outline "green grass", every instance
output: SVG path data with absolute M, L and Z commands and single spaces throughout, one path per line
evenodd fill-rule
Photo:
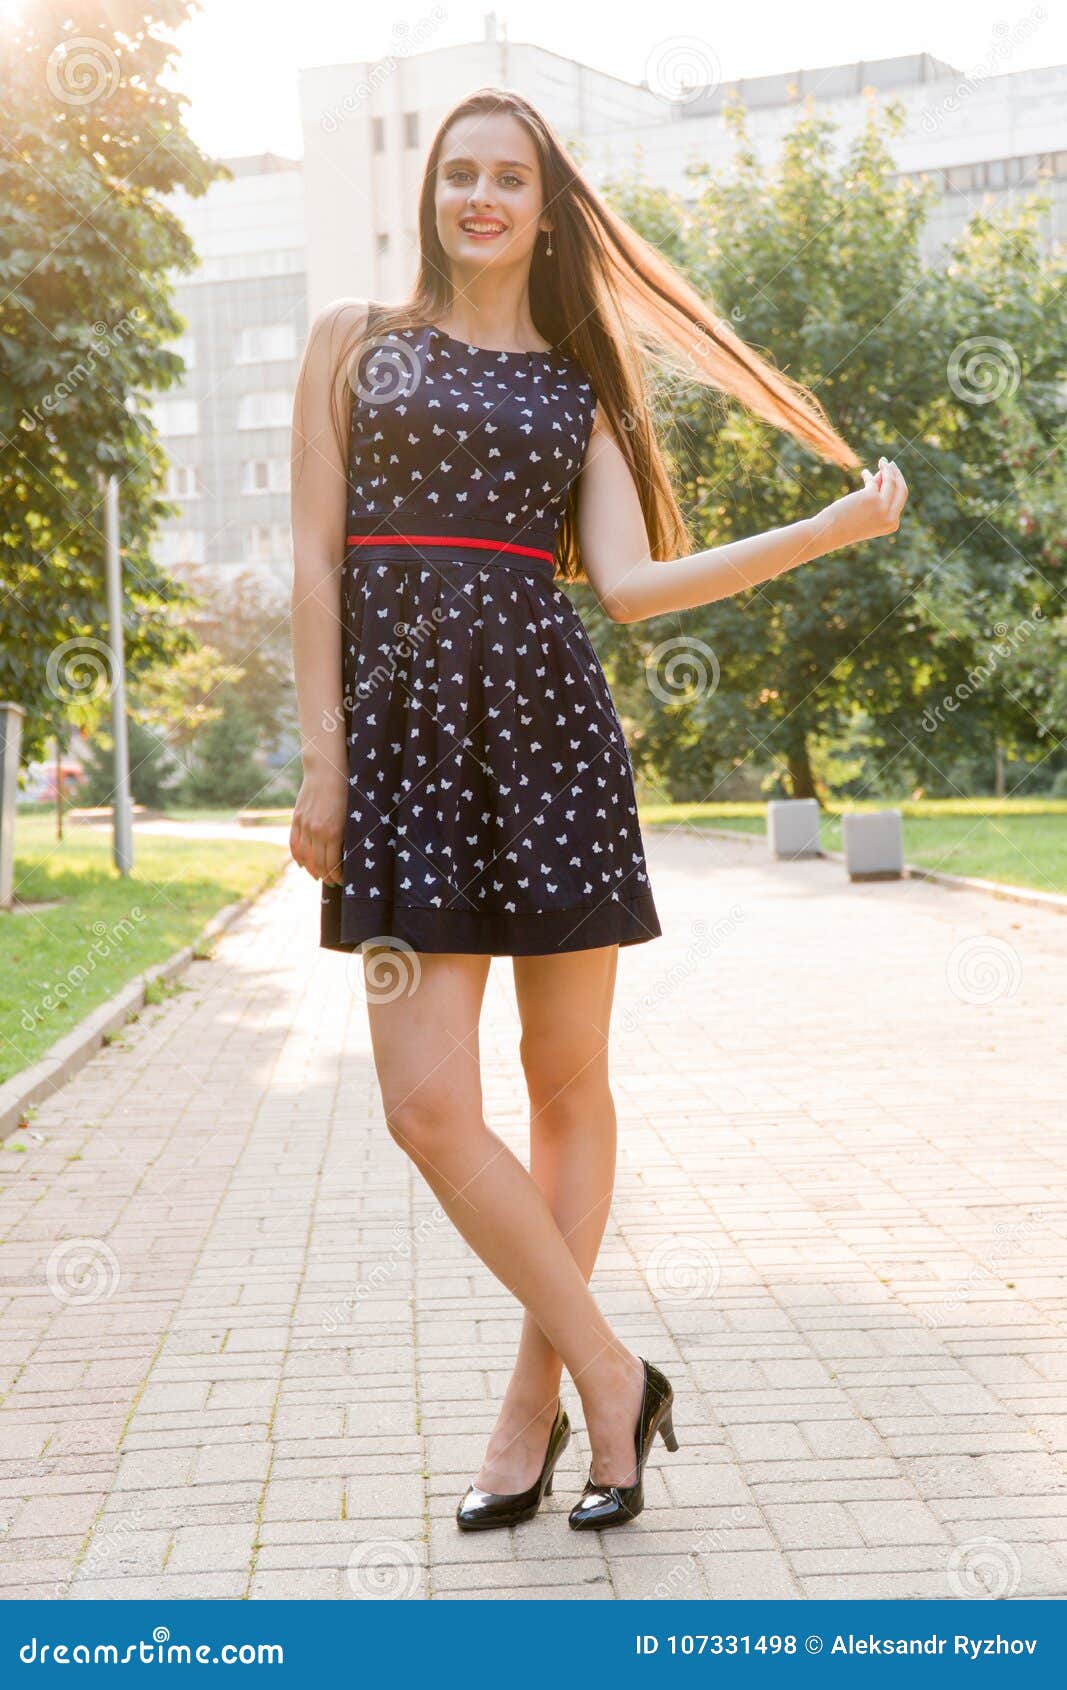
M 51 817 L 20 813 L 16 822 L 15 896 L 23 903 L 49 902 L 53 907 L 0 915 L 0 1083 L 33 1062 L 86 1014 L 139 974 L 192 941 L 206 922 L 224 906 L 261 888 L 288 858 L 287 848 L 257 839 L 253 828 L 247 840 L 194 840 L 134 835 L 134 875 L 123 881 L 112 868 L 110 830 L 67 825 L 62 843 L 56 841 Z
M 1047 892 L 1067 893 L 1067 800 L 1011 799 L 968 799 L 964 800 L 872 801 L 827 804 L 822 811 L 821 839 L 825 849 L 842 850 L 841 817 L 846 810 L 868 811 L 899 807 L 903 818 L 904 857 L 907 863 L 948 873 L 988 879 Z M 765 804 L 757 803 L 653 805 L 641 807 L 641 821 L 652 827 L 688 823 L 763 835 L 766 831 Z

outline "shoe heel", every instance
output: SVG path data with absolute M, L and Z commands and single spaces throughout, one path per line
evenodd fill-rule
M 667 1414 L 662 1419 L 659 1426 L 659 1431 L 668 1450 L 673 1452 L 678 1450 L 679 1446 L 673 1427 L 672 1411 L 668 1410 Z
M 549 1476 L 544 1488 L 543 1495 L 548 1496 L 552 1494 L 555 1474 L 554 1475 L 554 1470 Z

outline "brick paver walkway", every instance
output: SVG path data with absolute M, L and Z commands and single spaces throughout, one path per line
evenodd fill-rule
M 452 1510 L 478 1464 L 517 1338 L 520 1311 L 449 1225 L 382 1123 L 357 964 L 317 949 L 317 888 L 295 869 L 183 981 L 35 1116 L 24 1154 L 1 1152 L 0 1577 L 4 1596 L 355 1597 L 1049 1596 L 1067 1594 L 1067 1253 L 1064 1249 L 1067 919 L 915 882 L 850 887 L 837 863 L 770 864 L 762 846 L 649 832 L 649 856 L 666 937 L 621 953 L 613 1045 L 620 1142 L 617 1200 L 593 1286 L 632 1347 L 658 1361 L 676 1384 L 679 1453 L 655 1447 L 641 1521 L 606 1535 L 570 1533 L 565 1520 L 589 1461 L 575 1391 L 564 1381 L 576 1434 L 541 1516 L 513 1531 L 459 1535 Z M 527 1130 L 509 961 L 494 961 L 483 1026 L 487 1119 L 523 1155 Z

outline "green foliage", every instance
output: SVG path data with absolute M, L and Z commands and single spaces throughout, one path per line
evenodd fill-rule
M 699 198 L 683 216 L 668 196 L 620 183 L 612 200 L 655 240 L 675 217 L 669 255 L 747 341 L 816 393 L 839 431 L 873 470 L 881 453 L 901 464 L 911 493 L 898 534 L 827 555 L 737 596 L 652 622 L 617 627 L 591 616 L 591 629 L 628 727 L 636 770 L 668 796 L 715 796 L 741 771 L 755 771 L 766 787 L 800 795 L 875 782 L 945 788 L 950 764 L 964 751 L 991 764 L 995 743 L 1030 761 L 1047 755 L 1049 727 L 1064 701 L 1064 623 L 1055 614 L 1067 552 L 1067 493 L 1059 422 L 1067 357 L 1067 297 L 1061 261 L 1041 248 L 1042 199 L 1034 197 L 996 224 L 980 213 L 933 265 L 922 263 L 921 242 L 934 190 L 897 177 L 889 143 L 903 122 L 902 107 L 870 105 L 864 129 L 838 159 L 833 146 L 834 124 L 808 101 L 799 112 L 773 167 L 764 169 L 749 146 L 741 107 L 726 112 L 736 148 L 732 169 L 721 178 L 698 166 Z M 653 399 L 681 481 L 682 500 L 698 550 L 795 522 L 850 490 L 840 471 L 729 401 L 725 409 L 702 388 L 678 385 Z M 925 731 L 924 713 L 957 686 L 966 690 L 966 705 Z M 690 647 L 689 673 L 672 648 L 681 640 Z M 990 666 L 991 643 L 1011 647 Z
M 182 622 L 196 642 L 196 650 L 169 667 L 157 669 L 145 677 L 136 694 L 139 713 L 166 734 L 169 743 L 180 748 L 191 742 L 218 711 L 218 688 L 227 683 L 258 723 L 261 748 L 273 749 L 282 735 L 296 731 L 295 693 L 293 687 L 287 598 L 265 582 L 262 573 L 246 568 L 222 576 L 206 568 L 185 567 L 182 580 L 194 599 Z
M 134 718 L 128 718 L 127 731 L 131 790 L 133 801 L 152 809 L 164 808 L 174 782 L 174 762 L 160 736 Z M 85 781 L 78 795 L 79 803 L 91 807 L 105 807 L 113 804 L 115 787 L 114 766 L 114 742 L 110 735 L 100 733 L 95 738 L 85 759 Z
M 197 736 L 180 792 L 181 802 L 194 806 L 243 807 L 258 803 L 269 778 L 255 755 L 261 729 L 255 717 L 230 686 L 224 686 L 219 693 L 220 714 Z
M 6 607 L 0 630 L 0 691 L 28 708 L 22 754 L 39 757 L 52 727 L 65 722 L 91 729 L 107 708 L 106 678 L 85 686 L 69 678 L 70 659 L 106 665 L 102 479 L 114 472 L 120 480 L 126 658 L 131 678 L 176 655 L 190 643 L 176 620 L 186 596 L 152 560 L 148 549 L 156 522 L 170 510 L 158 497 L 165 462 L 150 415 L 151 397 L 179 379 L 182 361 L 165 347 L 185 326 L 172 307 L 170 277 L 195 263 L 190 240 L 161 197 L 178 188 L 199 196 L 220 170 L 202 155 L 182 127 L 183 98 L 161 83 L 175 51 L 169 37 L 193 9 L 185 0 L 29 0 L 14 16 L 0 74 L 6 140 L 0 154 L 0 432 L 6 441 L 0 478 L 0 580 Z

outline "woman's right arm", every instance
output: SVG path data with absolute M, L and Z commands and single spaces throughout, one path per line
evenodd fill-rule
M 344 556 L 348 490 L 347 464 L 334 427 L 332 407 L 344 403 L 347 382 L 338 351 L 366 324 L 367 306 L 365 301 L 341 301 L 324 309 L 313 322 L 296 383 L 291 438 L 291 516 L 294 568 L 290 605 L 292 650 L 304 776 L 294 809 L 290 838 L 291 855 L 316 879 L 341 884 L 343 832 L 348 800 L 348 777 L 342 669 L 341 567 Z

